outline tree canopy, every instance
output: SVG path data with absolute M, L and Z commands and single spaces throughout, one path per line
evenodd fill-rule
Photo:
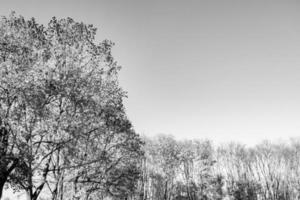
M 134 188 L 138 175 L 137 165 L 138 159 L 142 154 L 141 147 L 142 143 L 127 117 L 122 103 L 127 94 L 119 87 L 118 78 L 119 67 L 111 54 L 112 42 L 108 40 L 99 43 L 95 41 L 96 30 L 93 26 L 78 22 L 70 18 L 62 19 L 52 18 L 47 26 L 37 23 L 34 18 L 28 20 L 13 13 L 8 17 L 2 17 L 0 24 L 0 133 L 1 175 L 0 186 L 2 191 L 4 183 L 9 183 L 16 189 L 26 190 L 30 199 L 37 199 L 42 190 L 47 190 L 52 199 L 82 198 L 84 192 L 85 196 L 102 194 L 114 196 L 128 194 Z M 64 191 L 68 191 L 70 195 L 64 196 Z

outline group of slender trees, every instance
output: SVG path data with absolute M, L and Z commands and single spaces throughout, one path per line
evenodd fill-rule
M 112 42 L 107 40 L 99 43 L 95 41 L 96 30 L 93 26 L 77 22 L 70 18 L 64 19 L 52 18 L 46 26 L 37 23 L 34 18 L 28 20 L 13 13 L 9 17 L 1 17 L 0 24 L 0 197 L 7 186 L 17 192 L 25 192 L 28 200 L 102 200 L 106 199 L 149 200 L 220 200 L 224 199 L 241 200 L 291 200 L 300 199 L 300 141 L 294 140 L 288 144 L 273 144 L 266 142 L 251 148 L 235 143 L 216 147 L 209 141 L 193 140 L 177 141 L 172 136 L 162 135 L 152 138 L 142 137 L 136 133 L 126 115 L 123 103 L 126 94 L 118 84 L 118 73 L 120 68 L 111 54 Z
M 248 147 L 238 143 L 229 143 L 225 145 L 213 146 L 210 141 L 202 140 L 193 140 L 177 141 L 171 136 L 165 135 L 161 135 L 154 138 L 145 138 L 145 156 L 141 165 L 142 175 L 139 181 L 138 187 L 139 199 L 146 199 L 153 200 L 157 199 L 168 200 L 295 200 L 300 199 L 300 139 L 294 139 L 289 142 L 281 143 L 272 143 L 265 141 L 253 147 Z

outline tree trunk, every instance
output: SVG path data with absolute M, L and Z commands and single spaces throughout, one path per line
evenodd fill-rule
M 33 190 L 30 189 L 26 190 L 27 198 L 27 200 L 32 200 L 32 195 L 33 197 L 32 192 L 32 191 Z
M 168 190 L 167 185 L 168 187 L 168 181 L 166 181 L 165 184 L 164 199 L 164 200 L 168 200 Z
M 3 191 L 5 183 L 6 183 L 8 178 L 10 174 L 15 168 L 18 162 L 17 160 L 14 160 L 11 165 L 12 166 L 5 166 L 9 168 L 7 169 L 8 168 L 4 169 L 0 169 L 1 170 L 0 173 L 0 200 L 2 197 Z
M 11 166 L 9 166 L 10 162 L 7 159 L 8 140 L 9 133 L 7 129 L 5 127 L 1 127 L 0 130 L 0 166 L 1 164 L 0 173 L 0 199 L 1 199 L 3 191 L 4 186 L 7 180 L 9 175 L 16 165 L 15 160 L 14 163 L 13 161 Z M 2 122 L 0 117 L 0 125 L 2 125 Z
M 64 195 L 63 197 L 64 193 L 64 184 L 63 186 L 64 182 L 64 177 L 63 175 L 62 180 L 60 184 L 60 192 L 59 190 L 60 194 L 60 200 L 63 200 Z
M 8 177 L 7 175 L 3 174 L 2 174 L 0 178 L 0 200 L 2 197 L 3 189 Z

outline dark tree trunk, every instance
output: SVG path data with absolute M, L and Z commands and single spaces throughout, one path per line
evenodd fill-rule
M 16 167 L 18 163 L 18 160 L 15 159 L 15 160 L 10 163 L 12 164 L 7 164 L 6 162 L 2 168 L 1 166 L 0 173 L 0 200 L 1 198 L 3 193 L 3 189 L 5 184 L 7 181 L 10 174 Z
M 0 130 L 0 200 L 1 198 L 3 193 L 3 189 L 5 184 L 7 181 L 10 174 L 14 169 L 16 166 L 18 162 L 18 160 L 17 159 L 10 156 L 9 157 L 8 150 L 8 142 L 9 132 L 5 127 L 1 127 Z M 0 126 L 2 123 L 0 118 L 0 120 Z
M 6 173 L 1 173 L 0 180 L 0 200 L 2 197 L 3 189 L 6 182 L 8 178 L 8 174 L 7 176 Z
M 168 190 L 167 185 L 168 187 L 168 181 L 166 181 L 165 184 L 164 199 L 164 200 L 168 200 Z

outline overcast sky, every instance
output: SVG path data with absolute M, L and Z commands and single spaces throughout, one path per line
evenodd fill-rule
M 95 25 L 98 29 L 97 40 L 110 39 L 116 44 L 113 50 L 113 55 L 122 67 L 120 74 L 120 83 L 127 92 L 129 97 L 125 102 L 126 110 L 135 128 L 139 133 L 151 136 L 159 133 L 172 134 L 178 138 L 209 138 L 218 143 L 232 140 L 250 144 L 266 139 L 288 138 L 300 135 L 300 5 L 300 1 L 228 0 L 186 1 L 164 0 L 118 0 L 96 1 L 60 0 L 26 0 L 0 0 L 0 15 L 7 15 L 13 10 L 26 17 L 35 17 L 39 23 L 46 23 L 53 17 L 71 17 L 76 20 Z

